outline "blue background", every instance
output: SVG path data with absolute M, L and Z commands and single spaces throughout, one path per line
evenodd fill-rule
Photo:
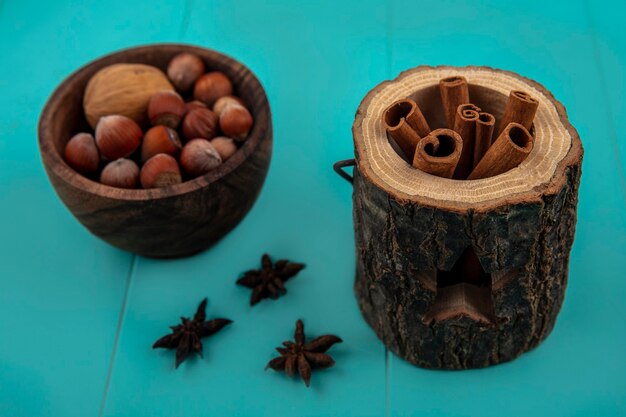
M 624 67 L 626 52 L 623 2 L 584 1 L 475 2 L 371 0 L 349 2 L 239 1 L 40 1 L 0 0 L 0 416 L 286 416 L 350 415 L 361 416 L 417 415 L 422 416 L 609 416 L 626 414 L 626 288 L 625 133 Z M 418 64 L 487 65 L 512 70 L 543 83 L 565 106 L 585 145 L 578 223 L 566 300 L 552 335 L 538 348 L 511 363 L 476 371 L 442 372 L 418 369 L 389 354 L 361 318 L 352 291 L 354 264 L 350 186 L 331 171 L 332 162 L 352 156 L 351 120 L 361 99 L 376 84 Z M 264 83 L 272 106 L 275 131 L 275 153 L 266 185 L 250 215 L 212 250 L 184 260 L 158 261 L 122 252 L 89 235 L 62 205 L 49 184 L 38 155 L 36 129 L 39 112 L 56 85 L 74 69 L 102 55 L 121 48 L 153 42 L 186 42 L 220 50 L 246 63 Z M 332 349 L 338 366 L 313 375 L 313 387 L 263 369 L 278 343 L 291 336 L 295 320 L 302 317 L 310 336 L 328 332 L 341 335 L 346 342 Z M 205 343 L 205 359 L 191 359 L 175 371 L 173 352 L 151 351 L 151 345 L 181 315 L 189 315 L 204 296 L 209 298 L 208 316 L 227 316 L 236 322 Z M 263 252 L 308 263 L 302 274 L 288 284 L 289 296 L 248 308 L 249 291 L 233 284 L 242 270 L 256 266 Z

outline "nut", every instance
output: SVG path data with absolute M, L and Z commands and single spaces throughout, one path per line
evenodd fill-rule
M 236 144 L 233 139 L 226 137 L 221 136 L 213 139 L 210 142 L 217 151 L 221 157 L 222 161 L 228 160 L 237 150 Z
M 225 108 L 233 105 L 237 105 L 245 107 L 244 101 L 239 98 L 235 96 L 229 95 L 230 96 L 225 96 L 218 99 L 214 104 L 212 109 L 219 117 Z
M 177 93 L 167 90 L 154 94 L 150 99 L 148 105 L 148 115 L 151 125 L 163 125 L 175 129 L 177 128 L 183 116 L 186 112 L 186 107 L 181 97 Z
M 210 139 L 216 135 L 218 126 L 218 117 L 211 110 L 202 108 L 191 110 L 184 118 L 182 126 L 183 133 L 188 140 L 199 138 Z
M 169 155 L 165 154 L 157 154 L 145 162 L 140 173 L 140 181 L 144 189 L 145 188 L 158 188 L 178 184 L 182 182 L 181 172 L 176 159 Z
M 143 133 L 140 127 L 131 119 L 127 117 L 119 115 L 112 115 L 100 118 L 95 131 L 95 138 L 96 144 L 103 158 L 107 160 L 113 160 L 130 156 L 136 150 L 140 143 Z
M 180 158 L 181 165 L 187 174 L 192 177 L 197 177 L 205 174 L 214 169 L 222 163 L 222 160 L 218 152 L 209 141 L 202 139 L 194 139 L 187 143 L 183 148 Z
M 205 66 L 203 61 L 197 55 L 189 53 L 180 53 L 171 60 L 168 66 L 167 73 L 169 78 L 177 89 L 182 92 L 185 92 L 189 90 L 200 76 L 205 72 Z
M 78 172 L 85 175 L 94 174 L 98 169 L 100 161 L 100 158 L 94 137 L 90 134 L 86 133 L 78 133 L 71 138 L 66 145 L 64 152 L 64 159 L 70 166 Z
M 150 98 L 157 92 L 164 90 L 174 90 L 164 73 L 156 67 L 139 64 L 116 64 L 104 68 L 97 72 L 88 82 L 83 99 L 84 112 L 91 127 L 95 128 L 99 120 L 103 116 L 116 114 L 128 117 L 142 125 L 147 123 L 147 106 Z
M 243 141 L 247 136 L 252 126 L 253 122 L 252 116 L 247 109 L 241 106 L 231 105 L 224 109 L 219 118 L 219 124 L 224 135 L 231 137 L 238 141 Z
M 134 161 L 124 158 L 120 158 L 107 164 L 100 175 L 100 182 L 103 184 L 120 188 L 132 189 L 137 187 L 139 176 L 139 168 Z
M 213 71 L 215 72 L 210 72 L 200 77 L 196 82 L 194 88 L 194 98 L 203 102 L 210 107 L 212 107 L 216 100 L 224 96 L 232 95 L 233 91 L 233 86 L 229 78 L 223 72 Z
M 189 112 L 197 108 L 202 108 L 207 109 L 208 107 L 202 102 L 198 100 L 195 100 L 185 103 L 186 111 Z
M 143 139 L 141 147 L 141 158 L 142 162 L 146 161 L 157 154 L 162 153 L 177 157 L 182 148 L 182 144 L 176 131 L 165 126 L 159 125 L 153 127 L 146 132 Z

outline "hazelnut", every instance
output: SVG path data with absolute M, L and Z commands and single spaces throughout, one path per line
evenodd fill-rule
M 102 116 L 96 126 L 95 135 L 95 141 L 102 157 L 108 160 L 113 160 L 128 157 L 136 150 L 140 143 L 143 133 L 138 124 L 131 119 L 127 117 L 119 115 Z
M 235 96 L 229 95 L 230 96 L 225 96 L 218 99 L 214 104 L 212 109 L 216 114 L 219 117 L 225 108 L 233 105 L 237 105 L 245 107 L 244 101 Z
M 229 78 L 223 72 L 213 71 L 215 72 L 210 72 L 200 77 L 196 82 L 194 88 L 194 98 L 203 102 L 210 107 L 212 107 L 216 100 L 224 96 L 232 95 L 233 91 L 233 86 Z
M 186 111 L 189 112 L 197 108 L 203 108 L 207 109 L 208 107 L 202 102 L 198 100 L 195 100 L 185 103 Z
M 228 160 L 237 150 L 236 144 L 233 139 L 226 137 L 221 136 L 213 139 L 210 142 L 217 151 L 221 157 L 222 161 Z
M 143 139 L 141 147 L 141 158 L 142 162 L 146 161 L 156 154 L 163 153 L 177 157 L 182 148 L 182 144 L 176 131 L 165 126 L 159 125 L 153 127 L 146 132 Z
M 93 174 L 98 170 L 100 159 L 99 154 L 94 137 L 90 134 L 86 133 L 78 133 L 71 138 L 66 145 L 64 152 L 64 159 L 70 166 L 78 172 L 85 175 Z
M 180 53 L 173 58 L 168 65 L 167 74 L 170 80 L 179 91 L 183 92 L 188 91 L 200 76 L 204 73 L 205 69 L 204 62 L 197 55 L 189 53 Z
M 123 158 L 107 163 L 100 176 L 100 182 L 103 184 L 114 187 L 132 189 L 137 187 L 139 176 L 139 168 L 135 162 L 129 159 Z
M 191 110 L 185 117 L 183 121 L 182 128 L 185 137 L 189 140 L 197 138 L 211 139 L 216 135 L 218 127 L 218 117 L 210 109 L 198 108 L 197 109 Z
M 175 158 L 166 154 L 157 154 L 145 162 L 140 173 L 140 181 L 144 189 L 145 188 L 155 188 L 164 187 L 181 183 L 182 179 L 179 166 Z
M 253 122 L 252 116 L 245 107 L 232 105 L 224 109 L 219 118 L 219 124 L 224 135 L 231 137 L 238 141 L 243 141 L 247 136 L 252 126 Z
M 222 160 L 219 153 L 209 141 L 202 139 L 193 139 L 184 146 L 180 158 L 181 164 L 186 173 L 192 177 L 197 177 L 205 174 L 214 169 L 221 164 Z
M 172 91 L 163 91 L 155 94 L 151 97 L 148 106 L 148 116 L 152 125 L 163 125 L 175 129 L 177 128 L 183 116 L 186 112 L 186 107 L 180 95 Z

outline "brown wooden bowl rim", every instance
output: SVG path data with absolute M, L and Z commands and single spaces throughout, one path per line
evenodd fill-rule
M 207 48 L 194 45 L 178 43 L 159 43 L 125 48 L 99 57 L 82 66 L 73 72 L 62 81 L 53 92 L 47 101 L 42 111 L 38 125 L 38 136 L 41 155 L 45 165 L 50 169 L 60 178 L 74 187 L 93 194 L 117 200 L 148 200 L 178 196 L 204 188 L 226 176 L 242 164 L 257 148 L 266 135 L 271 124 L 271 112 L 265 90 L 256 76 L 247 66 L 226 54 Z M 73 169 L 67 164 L 54 145 L 52 135 L 47 127 L 51 120 L 55 110 L 60 104 L 60 98 L 73 87 L 73 80 L 82 73 L 101 66 L 103 62 L 111 58 L 129 51 L 138 52 L 153 50 L 170 49 L 174 52 L 190 52 L 200 53 L 202 57 L 210 62 L 220 60 L 222 64 L 235 68 L 237 72 L 243 72 L 250 76 L 251 81 L 261 94 L 259 98 L 261 110 L 254 114 L 255 122 L 247 139 L 234 155 L 216 169 L 202 176 L 169 187 L 149 189 L 123 189 L 105 185 L 84 176 Z M 265 120 L 259 120 L 261 115 Z

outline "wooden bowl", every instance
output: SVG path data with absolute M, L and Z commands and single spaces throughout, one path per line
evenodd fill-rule
M 173 44 L 159 44 L 123 50 L 103 57 L 81 68 L 62 82 L 49 99 L 43 110 L 38 127 L 39 143 L 42 159 L 51 182 L 60 198 L 73 214 L 89 231 L 116 247 L 149 257 L 176 257 L 189 255 L 208 248 L 236 226 L 252 207 L 262 187 L 270 164 L 272 148 L 272 129 L 270 108 L 264 89 L 253 73 L 242 64 L 231 58 L 211 50 L 193 46 Z M 153 65 L 165 71 L 170 59 L 180 52 L 193 52 L 203 59 L 208 70 L 219 70 L 228 75 L 233 82 L 236 93 L 247 103 L 255 122 L 248 139 L 234 155 L 219 167 L 206 175 L 166 188 L 129 190 L 109 187 L 79 174 L 66 164 L 62 156 L 64 146 L 71 136 L 82 131 L 91 131 L 85 119 L 82 103 L 84 90 L 90 78 L 99 70 L 109 65 L 119 63 L 139 63 Z

